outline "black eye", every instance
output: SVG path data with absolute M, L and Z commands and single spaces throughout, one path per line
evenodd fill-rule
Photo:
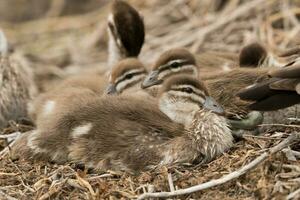
M 127 74 L 125 77 L 125 79 L 131 79 L 133 76 L 133 74 Z
M 182 88 L 181 91 L 184 92 L 189 93 L 193 93 L 193 89 L 189 87 L 185 87 L 187 88 Z
M 174 62 L 170 63 L 170 65 L 171 68 L 176 68 L 180 67 L 180 63 L 178 62 Z

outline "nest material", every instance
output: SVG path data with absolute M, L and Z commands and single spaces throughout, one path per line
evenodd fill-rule
M 139 8 L 144 17 L 146 25 L 146 40 L 140 58 L 149 66 L 160 53 L 172 47 L 185 47 L 196 53 L 208 50 L 237 53 L 243 45 L 255 40 L 263 43 L 270 52 L 277 53 L 289 47 L 293 47 L 300 44 L 299 36 L 300 26 L 300 1 L 278 0 L 269 1 L 261 0 L 246 1 L 240 0 L 216 0 L 212 1 L 206 0 L 146 1 L 130 0 L 132 4 Z M 137 175 L 128 174 L 123 172 L 106 172 L 98 174 L 89 173 L 74 164 L 58 165 L 47 163 L 32 163 L 22 160 L 14 161 L 10 159 L 9 153 L 4 156 L 0 156 L 0 199 L 26 199 L 30 198 L 43 199 L 104 199 L 125 199 L 134 198 L 147 191 L 169 191 L 172 182 L 175 188 L 184 188 L 218 178 L 235 170 L 248 163 L 268 148 L 278 143 L 292 131 L 300 131 L 298 126 L 279 126 L 269 125 L 270 130 L 266 129 L 266 135 L 257 137 L 249 136 L 236 143 L 233 149 L 209 164 L 203 166 L 188 165 L 157 169 Z M 80 15 L 66 15 L 50 11 L 63 4 L 53 3 L 48 15 L 41 18 L 16 24 L 1 22 L 0 26 L 4 29 L 16 50 L 23 53 L 25 59 L 30 63 L 34 70 L 41 90 L 51 87 L 51 83 L 77 73 L 92 70 L 105 70 L 106 56 L 106 17 L 109 10 L 109 5 L 105 4 L 101 7 Z M 280 199 L 288 197 L 292 199 L 300 198 L 300 169 L 299 152 L 300 148 L 299 144 L 274 155 L 254 169 L 241 177 L 216 187 L 188 195 L 177 197 L 181 199 Z M 30 126 L 16 124 L 12 122 L 9 128 L 2 130 L 4 135 L 18 131 L 23 132 L 30 130 Z M 7 146 L 6 140 L 0 139 L 0 150 Z

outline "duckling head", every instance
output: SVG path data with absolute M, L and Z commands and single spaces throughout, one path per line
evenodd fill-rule
M 144 89 L 149 87 L 153 87 L 153 86 L 162 84 L 164 80 L 168 79 L 167 78 L 177 74 L 190 75 L 197 77 L 198 75 L 198 70 L 196 64 L 196 60 L 194 56 L 187 49 L 181 48 L 174 48 L 176 49 L 172 49 L 165 52 L 161 55 L 153 66 L 150 73 L 148 75 L 143 82 L 141 86 Z
M 239 63 L 240 67 L 258 67 L 263 64 L 263 63 L 267 57 L 267 51 L 260 43 L 254 42 L 243 47 L 239 55 Z
M 114 94 L 119 94 L 125 91 L 124 90 L 128 91 L 137 90 L 138 90 L 140 84 L 147 74 L 147 72 L 144 66 L 138 59 L 134 58 L 128 58 L 121 61 L 113 67 L 113 68 L 110 75 L 109 82 L 108 86 L 106 90 L 106 93 L 111 95 Z
M 109 45 L 109 64 L 112 66 L 118 61 L 123 58 L 130 57 L 137 57 L 139 54 L 143 45 L 145 36 L 145 31 L 143 19 L 141 15 L 129 4 L 121 0 L 114 0 L 111 8 L 111 12 L 108 18 L 108 23 Z
M 223 114 L 224 110 L 211 96 L 210 98 L 208 91 L 203 82 L 198 81 L 197 79 L 191 76 L 185 75 L 178 75 L 169 79 L 165 82 L 160 90 L 159 95 L 159 106 L 160 110 L 166 114 L 169 118 L 178 123 L 180 123 L 186 126 L 190 124 L 192 121 L 196 112 L 203 109 L 212 112 L 219 114 Z

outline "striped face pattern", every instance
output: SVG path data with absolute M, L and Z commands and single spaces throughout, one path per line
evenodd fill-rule
M 135 85 L 141 82 L 145 77 L 147 73 L 146 72 L 144 69 L 131 69 L 126 72 L 118 77 L 116 79 L 114 83 L 117 91 L 120 93 L 126 89 Z

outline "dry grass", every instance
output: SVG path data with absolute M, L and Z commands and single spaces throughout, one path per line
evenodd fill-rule
M 160 53 L 169 48 L 183 46 L 188 48 L 195 53 L 211 50 L 231 52 L 237 53 L 241 46 L 253 40 L 261 41 L 272 53 L 277 54 L 288 47 L 292 47 L 300 44 L 299 36 L 300 28 L 300 1 L 278 0 L 255 0 L 249 1 L 231 0 L 221 9 L 214 3 L 219 1 L 199 0 L 145 1 L 131 0 L 130 2 L 137 6 L 144 16 L 147 30 L 147 39 L 140 58 L 149 66 Z M 109 172 L 97 173 L 82 171 L 82 166 L 77 166 L 70 164 L 64 166 L 47 163 L 31 163 L 22 160 L 12 161 L 8 155 L 0 158 L 0 199 L 74 199 L 125 199 L 134 198 L 147 191 L 170 191 L 167 174 L 171 174 L 175 189 L 184 188 L 211 180 L 234 171 L 252 160 L 259 155 L 266 149 L 278 143 L 292 131 L 297 131 L 297 127 L 289 126 L 279 130 L 276 125 L 271 132 L 257 137 L 249 136 L 240 141 L 227 153 L 207 165 L 201 166 L 175 166 L 167 168 L 161 168 L 135 175 L 118 172 Z M 42 84 L 41 89 L 47 88 L 54 80 L 61 79 L 83 71 L 96 69 L 105 71 L 107 37 L 105 28 L 108 5 L 104 5 L 98 9 L 79 15 L 52 16 L 16 24 L 1 22 L 0 26 L 6 31 L 11 42 L 23 59 L 35 69 L 38 83 Z M 296 191 L 294 199 L 300 198 L 300 162 L 299 157 L 294 157 L 287 151 L 276 154 L 250 172 L 237 179 L 217 187 L 200 192 L 177 198 L 184 199 L 283 199 L 292 193 Z M 29 126 L 12 123 L 10 127 L 2 131 L 6 135 L 18 131 L 24 132 L 34 128 Z M 300 151 L 300 144 L 291 146 L 293 150 Z M 0 139 L 0 150 L 8 144 Z

